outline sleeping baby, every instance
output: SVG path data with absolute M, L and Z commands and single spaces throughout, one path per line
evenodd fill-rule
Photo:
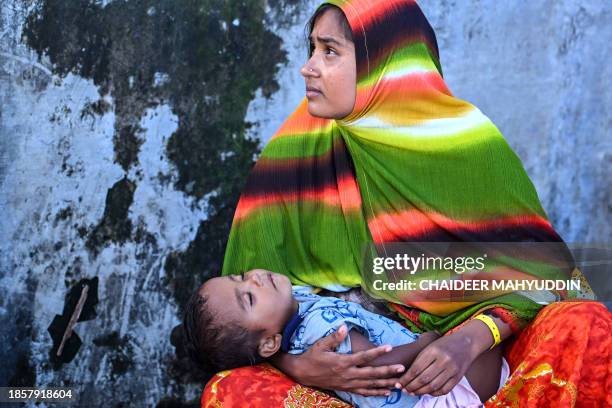
M 292 354 L 304 353 L 318 340 L 334 332 L 344 325 L 348 328 L 349 334 L 337 349 L 338 353 L 352 353 L 387 344 L 393 346 L 392 350 L 382 357 L 380 362 L 374 361 L 371 365 L 402 364 L 408 368 L 420 351 L 440 336 L 437 332 L 413 333 L 399 323 L 377 314 L 368 311 L 358 304 L 333 297 L 322 297 L 313 293 L 313 288 L 305 286 L 293 286 L 286 276 L 261 269 L 255 269 L 246 273 L 214 278 L 207 281 L 192 295 L 185 309 L 184 329 L 193 357 L 208 368 L 219 371 L 262 362 L 280 351 Z M 487 377 L 500 378 L 500 388 L 508 377 L 509 369 L 505 360 L 500 356 L 501 360 L 501 374 L 497 368 L 474 362 L 466 374 L 449 394 L 437 397 L 429 395 L 413 396 L 394 388 L 387 396 L 366 396 L 335 390 L 338 397 L 357 407 L 379 407 L 393 405 L 400 407 L 477 407 L 483 405 L 475 388 L 479 389 L 478 382 Z

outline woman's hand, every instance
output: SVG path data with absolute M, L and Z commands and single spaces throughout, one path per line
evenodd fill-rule
M 434 396 L 443 395 L 449 392 L 458 383 L 478 354 L 474 350 L 466 341 L 465 337 L 453 333 L 435 340 L 421 351 L 409 369 L 401 378 L 396 387 L 401 388 L 413 395 L 430 394 Z
M 402 388 L 407 392 L 413 395 L 429 394 L 433 396 L 440 396 L 448 393 L 461 379 L 465 374 L 474 360 L 491 346 L 493 340 L 490 332 L 486 325 L 477 320 L 469 322 L 455 332 L 434 341 L 421 351 L 411 366 L 395 385 L 396 388 Z M 503 340 L 511 334 L 510 328 L 500 320 L 495 319 L 496 324 L 500 327 Z
M 405 370 L 404 365 L 393 365 L 374 367 L 367 366 L 371 361 L 391 350 L 391 346 L 381 346 L 353 354 L 339 354 L 334 351 L 342 342 L 348 334 L 347 326 L 342 326 L 338 331 L 316 342 L 311 348 L 301 355 L 291 355 L 280 353 L 273 359 L 273 363 L 296 381 L 304 385 L 356 393 L 366 396 L 388 395 L 390 391 L 399 380 L 398 376 Z

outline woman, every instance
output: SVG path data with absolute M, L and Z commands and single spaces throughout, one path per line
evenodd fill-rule
M 225 257 L 223 275 L 258 267 L 286 274 L 296 284 L 307 284 L 339 292 L 365 283 L 360 271 L 364 246 L 373 242 L 380 251 L 389 242 L 525 242 L 548 242 L 566 248 L 547 219 L 535 191 L 520 162 L 496 128 L 477 108 L 451 95 L 442 78 L 435 35 L 414 0 L 370 1 L 362 0 L 332 0 L 321 5 L 310 22 L 311 56 L 301 71 L 307 86 L 306 97 L 268 143 L 252 172 L 237 207 Z M 426 348 L 410 367 L 367 367 L 368 362 L 385 351 L 381 348 L 345 357 L 331 352 L 347 333 L 338 331 L 301 356 L 280 355 L 274 364 L 302 385 L 380 395 L 397 385 L 414 394 L 444 395 L 457 383 L 475 358 L 494 344 L 495 328 L 501 341 L 520 334 L 505 353 L 514 372 L 504 388 L 487 403 L 491 406 L 599 406 L 612 404 L 609 333 L 612 319 L 604 306 L 594 302 L 555 302 L 540 312 L 541 307 L 554 301 L 586 296 L 582 293 L 543 291 L 527 296 L 523 293 L 490 294 L 477 302 L 417 302 L 407 293 L 379 293 L 413 331 L 436 329 L 446 334 Z M 250 406 L 342 406 L 339 401 L 297 384 L 270 367 L 251 367 L 218 374 L 207 386 L 202 401 L 205 406 L 228 406 L 248 399 Z M 526 265 L 521 276 L 541 277 L 541 269 Z M 485 313 L 494 323 L 494 328 L 473 317 Z M 571 319 L 572 331 L 562 327 L 572 315 L 580 318 Z M 566 277 L 580 277 L 577 269 L 569 270 Z M 509 271 L 500 267 L 493 272 L 499 275 Z

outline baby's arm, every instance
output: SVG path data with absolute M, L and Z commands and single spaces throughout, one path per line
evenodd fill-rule
M 372 366 L 376 366 L 396 364 L 402 364 L 408 368 L 420 352 L 428 345 L 441 336 L 433 331 L 422 333 L 415 342 L 393 347 L 391 351 L 372 360 L 369 364 Z M 349 334 L 353 353 L 377 347 L 369 341 L 369 339 L 357 330 L 351 330 Z

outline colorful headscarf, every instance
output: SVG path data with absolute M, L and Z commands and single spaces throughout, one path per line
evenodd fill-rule
M 362 284 L 361 268 L 366 244 L 370 243 L 452 241 L 469 242 L 518 241 L 563 242 L 548 220 L 533 186 L 520 161 L 493 123 L 475 106 L 453 96 L 443 80 L 435 34 L 416 2 L 411 0 L 333 0 L 322 3 L 336 5 L 344 12 L 350 25 L 355 45 L 357 72 L 356 102 L 353 111 L 342 120 L 322 119 L 309 115 L 305 97 L 265 147 L 250 175 L 237 207 L 224 259 L 223 275 L 233 274 L 254 268 L 263 268 L 285 274 L 296 284 L 306 284 L 337 291 Z M 445 331 L 457 325 L 476 312 L 490 307 L 500 307 L 519 321 L 530 320 L 544 303 L 518 293 L 511 293 L 474 304 L 447 306 L 421 304 L 412 308 L 403 307 L 409 303 L 390 296 L 395 309 L 415 323 L 415 329 L 434 328 Z M 538 271 L 526 271 L 537 277 Z

